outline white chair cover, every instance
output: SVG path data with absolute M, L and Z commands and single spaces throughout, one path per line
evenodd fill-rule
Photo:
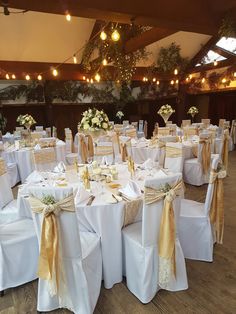
M 210 184 L 209 182 L 206 196 L 205 203 L 201 203 L 186 199 L 181 199 L 181 210 L 178 228 L 180 242 L 184 253 L 185 258 L 193 259 L 196 260 L 209 261 L 209 262 L 213 261 L 213 250 L 214 238 L 210 220 L 209 213 L 211 206 L 212 199 L 214 187 L 214 183 Z M 212 163 L 212 169 L 217 169 L 218 164 L 220 159 L 216 157 Z
M 96 234 L 88 232 L 79 232 L 78 224 L 75 212 L 71 212 L 61 211 L 59 215 L 56 217 L 60 232 L 59 233 L 61 256 L 61 260 L 64 271 L 64 281 L 66 289 L 60 298 L 56 295 L 52 297 L 49 291 L 49 282 L 39 278 L 38 291 L 38 298 L 37 307 L 38 311 L 50 311 L 59 308 L 66 308 L 77 314 L 92 313 L 94 309 L 100 292 L 102 271 L 102 263 L 101 256 L 100 241 Z M 50 195 L 54 197 L 56 201 L 60 201 L 73 193 L 72 188 L 37 188 L 29 189 L 31 195 L 39 199 L 46 195 Z M 39 244 L 41 240 L 41 227 L 43 214 L 33 213 L 33 217 Z
M 166 149 L 165 164 L 164 164 L 166 169 L 167 168 L 173 172 L 175 173 L 177 172 L 181 172 L 182 174 L 184 161 L 183 154 L 183 147 L 182 143 L 166 143 Z
M 163 287 L 159 287 L 158 267 L 159 269 L 158 254 L 158 244 L 160 225 L 163 206 L 163 200 L 159 201 L 150 205 L 144 204 L 143 211 L 143 217 L 142 222 L 135 223 L 128 226 L 123 229 L 124 257 L 124 261 L 126 272 L 127 285 L 129 289 L 141 302 L 146 303 L 150 302 L 158 290 L 162 288 L 171 291 L 177 291 L 187 289 L 188 287 L 185 263 L 183 254 L 178 237 L 176 232 L 175 250 L 176 272 L 176 277 L 173 276 L 167 286 Z M 175 175 L 164 178 L 153 179 L 145 181 L 145 186 L 148 187 L 159 188 L 167 183 L 173 185 L 183 178 L 180 173 Z M 177 196 L 173 202 L 175 217 L 175 222 L 177 226 L 180 210 L 180 198 Z
M 41 132 L 43 131 L 43 126 L 35 126 L 35 130 Z
M 33 158 L 35 169 L 38 171 L 48 171 L 53 170 L 57 163 L 56 157 L 56 153 L 54 148 L 45 148 L 41 149 L 35 150 L 33 152 Z
M 114 151 L 112 142 L 98 142 L 95 144 L 94 153 L 94 160 L 98 162 L 99 163 L 101 163 L 105 156 L 107 162 L 110 164 L 113 164 L 115 156 L 114 155 Z
M 0 291 L 10 288 L 18 286 L 36 279 L 37 277 L 38 251 L 38 244 L 36 235 L 32 219 L 23 219 L 11 223 L 5 224 L 0 226 Z

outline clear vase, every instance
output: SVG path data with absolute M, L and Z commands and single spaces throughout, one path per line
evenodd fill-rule
M 165 123 L 165 126 L 167 124 L 168 120 L 172 113 L 168 113 L 170 114 L 160 114 L 160 115 L 163 119 Z

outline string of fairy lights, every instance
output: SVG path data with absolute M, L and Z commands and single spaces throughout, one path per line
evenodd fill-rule
M 50 67 L 48 70 L 35 74 L 30 74 L 28 73 L 24 74 L 24 78 L 27 82 L 33 79 L 40 81 L 44 80 L 43 79 L 45 74 L 51 73 L 54 78 L 59 77 L 59 71 L 60 67 L 72 59 L 74 64 L 78 64 L 78 55 L 85 47 L 87 43 L 81 47 L 74 52 L 71 56 L 67 58 L 61 63 L 54 67 Z M 97 71 L 94 76 L 86 77 L 85 74 L 82 78 L 85 82 L 93 84 L 95 80 L 98 84 L 101 80 L 101 76 L 99 72 L 103 66 L 107 66 L 110 61 L 105 57 L 102 61 Z M 98 35 L 102 41 L 106 41 L 108 38 L 108 34 L 106 33 L 106 29 L 110 23 L 108 22 L 93 36 L 88 40 L 91 41 L 95 39 Z M 110 39 L 114 42 L 120 41 L 120 34 L 118 30 L 117 23 L 115 28 L 114 26 L 110 35 Z M 151 82 L 156 85 L 160 85 L 160 81 L 164 81 L 163 79 L 159 79 L 156 77 L 151 77 L 145 76 L 141 79 L 144 83 Z M 180 80 L 178 77 L 179 72 L 177 68 L 173 72 L 173 78 L 168 80 L 170 85 L 175 86 L 179 84 Z M 0 71 L 4 76 L 6 80 L 17 80 L 16 74 L 5 70 L 1 68 Z M 180 83 L 190 83 L 194 75 L 190 74 Z M 70 22 L 72 18 L 68 10 L 65 15 L 66 21 Z M 221 78 L 221 83 L 224 84 L 230 80 L 226 77 Z M 201 83 L 203 84 L 207 82 L 207 76 L 205 77 L 201 77 Z M 231 75 L 231 80 L 236 80 L 236 70 Z M 216 66 L 218 65 L 218 61 L 214 59 L 213 65 Z
M 78 59 L 77 57 L 80 52 L 84 49 L 87 43 L 85 43 L 85 44 L 74 52 L 71 56 L 67 58 L 61 63 L 54 67 L 51 67 L 47 70 L 33 75 L 28 73 L 24 75 L 24 79 L 28 81 L 29 81 L 33 78 L 39 80 L 37 81 L 42 81 L 45 74 L 51 72 L 52 76 L 57 77 L 59 76 L 59 71 L 60 67 L 72 59 L 74 64 L 78 64 Z M 103 41 L 107 40 L 108 36 L 105 30 L 109 24 L 109 22 L 108 22 L 93 36 L 88 40 L 91 41 L 95 39 L 96 37 L 100 36 L 100 39 Z M 17 79 L 16 74 L 8 71 L 2 68 L 1 67 L 0 72 L 3 73 L 6 80 L 15 80 Z M 118 27 L 116 27 L 112 29 L 111 37 L 110 39 L 114 42 L 116 42 L 120 40 L 120 34 L 117 28 Z M 95 81 L 99 83 L 101 79 L 101 75 L 97 72 L 94 76 L 94 78 L 89 78 L 85 76 L 83 76 L 83 80 L 92 83 Z M 99 69 L 100 71 L 101 66 L 107 66 L 109 62 L 106 58 L 104 58 Z M 67 21 L 70 22 L 72 18 L 68 11 L 65 16 Z

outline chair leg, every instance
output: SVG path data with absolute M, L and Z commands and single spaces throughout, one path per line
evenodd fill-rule
M 4 290 L 2 291 L 0 291 L 0 297 L 3 297 L 4 295 Z

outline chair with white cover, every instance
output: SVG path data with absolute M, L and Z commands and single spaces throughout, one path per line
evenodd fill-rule
M 16 132 L 20 132 L 24 130 L 24 127 L 17 127 L 15 128 Z
M 41 132 L 44 130 L 43 127 L 44 126 L 35 126 L 35 130 Z
M 123 120 L 123 127 L 125 128 L 129 126 L 129 120 Z
M 187 127 L 191 125 L 191 120 L 189 119 L 185 120 L 182 120 L 182 127 Z
M 51 127 L 48 127 L 44 130 L 46 131 L 46 135 L 47 137 L 51 137 L 52 136 L 51 132 L 52 134 L 51 129 Z
M 114 154 L 114 150 L 112 142 L 98 142 L 95 144 L 94 153 L 94 160 L 100 163 L 105 160 L 108 164 L 113 164 L 114 162 L 115 157 Z
M 196 135 L 198 135 L 198 129 L 195 127 L 183 127 L 183 133 L 185 137 L 190 138 Z
M 39 253 L 37 237 L 35 231 L 34 225 L 32 219 L 19 219 L 19 220 L 12 222 L 7 223 L 0 226 L 0 292 L 2 296 L 5 290 L 11 288 L 16 287 L 34 280 L 37 278 L 37 273 L 38 255 Z
M 170 135 L 170 128 L 168 127 L 158 127 L 158 136 L 165 136 Z
M 183 154 L 183 147 L 182 143 L 166 143 L 165 161 L 164 166 L 166 168 L 175 173 L 177 172 L 181 172 L 182 174 L 184 161 Z
M 52 129 L 52 137 L 58 138 L 57 137 L 57 128 L 53 126 Z
M 94 145 L 93 140 L 91 135 L 86 135 L 82 133 L 78 133 L 76 137 L 77 139 L 77 143 L 78 151 L 77 158 L 73 157 L 74 158 L 74 162 L 78 160 L 81 163 L 86 163 L 88 162 L 88 158 L 91 158 L 91 160 L 94 156 Z M 68 160 L 68 154 L 67 156 L 67 162 Z M 72 155 L 74 155 L 73 153 Z M 71 162 L 70 164 L 72 164 Z
M 202 184 L 208 183 L 209 177 L 209 173 L 211 161 L 211 142 L 210 138 L 201 136 L 199 140 L 197 156 L 198 157 L 194 158 L 186 159 L 184 162 L 183 174 L 184 178 L 184 182 L 185 182 L 192 185 L 199 186 L 204 185 Z
M 125 134 L 127 137 L 136 138 L 137 138 L 137 129 L 133 127 L 131 128 L 129 128 L 125 130 Z
M 144 130 L 144 120 L 139 120 L 138 126 L 138 130 L 139 132 L 143 132 Z
M 209 119 L 201 119 L 201 123 L 203 124 L 203 128 L 208 128 L 211 122 L 211 120 Z
M 53 170 L 57 163 L 56 156 L 55 148 L 41 148 L 43 149 L 38 149 L 33 151 L 33 160 L 34 166 L 37 171 L 49 171 Z
M 19 214 L 17 206 L 17 200 L 14 200 L 9 177 L 7 172 L 7 168 L 3 159 L 1 157 L 0 160 L 0 225 L 3 224 L 19 219 Z
M 73 142 L 72 131 L 68 128 L 66 129 L 65 130 L 65 134 L 66 152 L 66 160 L 69 165 L 74 164 L 77 160 L 78 158 L 78 154 L 73 152 L 74 151 Z
M 236 120 L 232 120 L 231 128 L 230 133 L 230 135 L 232 139 L 234 145 L 236 145 Z
M 163 289 L 171 291 L 177 291 L 187 289 L 188 287 L 184 256 L 182 250 L 178 237 L 177 228 L 180 209 L 180 195 L 183 189 L 182 175 L 179 173 L 175 175 L 152 179 L 145 181 L 145 196 L 143 208 L 142 221 L 132 224 L 122 229 L 123 240 L 124 262 L 128 289 L 143 303 L 149 303 L 153 298 L 159 289 Z M 166 191 L 163 190 L 166 186 Z
M 214 229 L 211 225 L 216 223 L 217 229 L 217 242 L 222 243 L 223 235 L 223 210 L 221 201 L 223 201 L 223 184 L 222 180 L 226 175 L 225 171 L 217 169 L 220 161 L 219 157 L 215 157 L 212 163 L 212 167 L 206 196 L 205 203 L 200 203 L 192 200 L 184 199 L 181 200 L 181 209 L 178 227 L 179 238 L 184 254 L 185 258 L 210 262 L 213 261 L 213 245 L 215 241 Z
M 29 189 L 30 195 L 29 202 L 32 212 L 39 244 L 40 248 L 38 273 L 39 273 L 37 311 L 49 311 L 61 308 L 66 308 L 77 314 L 88 314 L 92 313 L 95 307 L 100 291 L 102 275 L 102 262 L 101 255 L 100 240 L 95 233 L 85 232 L 80 232 L 75 210 L 73 191 L 71 187 L 60 188 L 50 187 L 33 187 Z M 45 245 L 49 247 L 51 255 L 48 260 L 47 254 L 45 254 Z M 52 240 L 46 236 L 48 231 L 53 236 Z M 47 205 L 46 199 L 51 199 L 51 205 Z
M 131 139 L 130 137 L 124 136 L 120 136 L 119 139 L 120 144 L 121 158 L 124 163 L 128 158 L 130 156 L 132 156 Z

